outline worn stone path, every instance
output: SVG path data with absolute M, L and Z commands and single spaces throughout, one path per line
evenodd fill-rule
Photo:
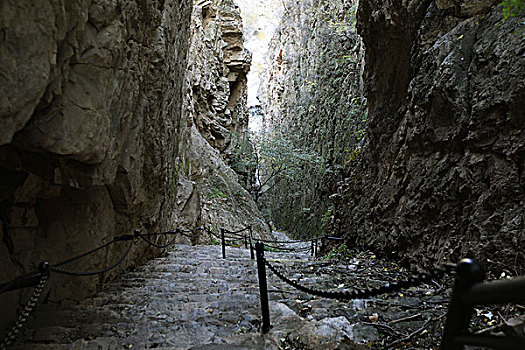
M 35 315 L 31 317 L 13 349 L 134 349 L 157 348 L 174 349 L 436 349 L 439 344 L 449 293 L 450 280 L 438 281 L 380 297 L 346 302 L 315 297 L 293 289 L 268 272 L 268 281 L 272 330 L 266 335 L 260 334 L 261 316 L 256 262 L 250 259 L 249 249 L 226 247 L 227 259 L 221 259 L 221 246 L 198 246 L 178 245 L 165 257 L 155 259 L 111 282 L 96 296 L 75 304 L 51 305 L 40 305 Z M 274 265 L 283 268 L 287 275 L 308 286 L 324 289 L 356 289 L 380 285 L 408 277 L 410 273 L 391 262 L 380 261 L 370 252 L 353 253 L 337 256 L 345 250 L 338 249 L 321 259 L 312 259 L 308 252 L 265 252 L 266 258 Z M 501 322 L 507 315 L 497 317 L 498 310 L 480 309 L 476 325 L 481 331 L 495 322 Z M 282 235 L 275 235 L 278 240 L 286 240 Z
M 247 251 L 228 247 L 228 259 L 220 259 L 220 246 L 198 246 L 176 245 L 167 257 L 155 259 L 109 283 L 106 288 L 95 297 L 68 307 L 57 307 L 53 305 L 40 306 L 38 316 L 27 324 L 25 335 L 19 338 L 27 340 L 20 348 L 40 348 L 107 349 L 171 347 L 183 349 L 190 348 L 203 348 L 203 344 L 228 343 L 236 339 L 235 335 L 242 332 L 256 332 L 258 303 L 255 269 Z
M 221 246 L 198 246 L 176 245 L 167 257 L 155 259 L 109 283 L 98 295 L 73 305 L 42 305 L 24 328 L 15 349 L 118 349 L 129 348 L 214 349 L 278 349 L 283 338 L 293 329 L 297 329 L 306 325 L 315 330 L 310 321 L 300 317 L 282 303 L 271 301 L 272 329 L 268 335 L 260 335 L 260 306 L 256 264 L 246 249 L 227 247 L 227 259 L 221 259 Z M 268 252 L 267 257 L 307 262 L 309 257 L 306 253 L 280 253 Z M 326 321 L 321 326 L 327 327 L 318 338 L 326 337 L 325 343 L 339 341 L 342 336 L 341 331 L 329 327 Z M 272 300 L 281 299 L 288 289 L 269 275 Z

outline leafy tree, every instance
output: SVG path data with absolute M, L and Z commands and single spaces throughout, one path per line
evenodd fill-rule
M 266 193 L 282 180 L 297 181 L 304 175 L 304 171 L 308 168 L 314 168 L 324 172 L 324 163 L 322 158 L 315 153 L 301 148 L 295 147 L 291 140 L 276 130 L 271 132 L 263 132 L 253 135 L 254 143 L 256 149 L 255 156 L 255 161 L 257 165 L 256 176 L 256 180 L 253 190 L 255 200 L 257 201 Z
M 247 132 L 243 132 L 238 134 L 233 135 L 233 141 L 234 147 L 231 156 L 231 167 L 240 177 L 240 181 L 244 188 L 250 192 L 252 192 L 253 185 L 255 181 L 255 173 L 257 168 L 257 164 L 255 150 L 252 143 L 251 137 L 251 133 Z
M 248 188 L 257 203 L 263 195 L 275 187 L 276 184 L 285 179 L 291 181 L 296 181 L 301 178 L 304 174 L 305 169 L 314 167 L 320 171 L 324 171 L 324 163 L 321 157 L 314 153 L 294 146 L 291 140 L 280 133 L 276 131 L 263 131 L 255 133 L 253 132 L 243 134 L 239 139 L 237 148 L 234 154 L 233 168 L 239 173 L 249 173 L 254 174 Z

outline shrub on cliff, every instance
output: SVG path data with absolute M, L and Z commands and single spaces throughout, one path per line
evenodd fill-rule
M 502 1 L 503 7 L 503 19 L 504 21 L 512 17 L 518 16 L 522 14 L 525 10 L 525 0 L 504 0 Z

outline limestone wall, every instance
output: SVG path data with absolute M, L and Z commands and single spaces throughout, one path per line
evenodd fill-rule
M 363 140 L 366 118 L 361 77 L 362 63 L 364 53 L 361 40 L 356 31 L 356 17 L 357 1 L 351 0 L 323 1 L 319 0 L 306 0 L 301 2 L 285 1 L 285 11 L 280 24 L 271 42 L 268 57 L 268 68 L 261 91 L 261 98 L 264 102 L 265 128 L 280 132 L 293 143 L 296 148 L 313 152 L 323 158 L 324 171 L 319 170 L 319 164 L 303 170 L 303 176 L 292 181 L 280 180 L 261 202 L 266 203 L 277 226 L 294 231 L 301 235 L 318 235 L 327 230 L 332 212 L 329 197 L 335 190 L 336 183 L 342 179 L 343 170 L 355 155 Z
M 177 200 L 178 208 L 175 217 L 178 224 L 190 228 L 204 225 L 217 232 L 221 226 L 231 230 L 237 230 L 252 223 L 255 235 L 267 235 L 269 230 L 251 196 L 241 185 L 245 180 L 231 169 L 232 156 L 239 138 L 247 130 L 248 120 L 246 103 L 247 85 L 246 75 L 250 68 L 252 54 L 244 48 L 243 26 L 239 7 L 231 0 L 214 0 L 208 1 L 196 0 L 192 16 L 192 34 L 186 79 L 183 117 L 187 125 L 185 141 L 188 153 L 179 159 L 178 166 L 180 170 L 179 188 Z M 199 242 L 210 242 L 212 237 L 205 235 Z
M 6 281 L 23 273 L 34 271 L 41 261 L 59 262 L 109 241 L 116 235 L 130 234 L 136 229 L 148 232 L 203 226 L 237 229 L 253 223 L 256 235 L 268 234 L 268 229 L 250 196 L 238 182 L 238 177 L 227 165 L 235 134 L 247 127 L 246 104 L 246 74 L 250 65 L 250 54 L 243 48 L 242 25 L 238 7 L 231 1 L 127 1 L 122 0 L 60 1 L 9 1 L 0 4 L 0 238 L 0 281 Z M 87 278 L 53 275 L 42 296 L 44 302 L 82 299 L 98 290 L 106 280 L 163 251 L 138 242 L 120 268 L 102 276 Z M 28 299 L 29 290 L 0 294 L 0 336 L 15 317 L 17 308 Z M 83 260 L 70 268 L 86 271 L 111 265 L 125 250 L 128 244 L 120 243 Z M 207 243 L 212 237 L 203 237 L 188 243 Z
M 246 109 L 246 75 L 250 68 L 251 54 L 244 48 L 243 27 L 239 9 L 232 0 L 220 1 L 216 0 L 210 1 L 196 1 L 192 21 L 194 32 L 190 49 L 191 54 L 188 69 L 190 83 L 189 98 L 189 114 L 200 132 L 213 147 L 225 154 L 232 146 L 232 137 L 246 129 L 248 125 L 248 117 Z
M 336 196 L 337 232 L 354 244 L 422 264 L 428 264 L 434 260 L 454 260 L 464 255 L 480 258 L 489 268 L 506 269 L 513 273 L 522 272 L 525 265 L 525 184 L 523 174 L 525 158 L 525 83 L 525 51 L 523 15 L 502 22 L 502 7 L 493 1 L 419 1 L 405 2 L 362 0 L 359 6 L 359 31 L 364 40 L 366 51 L 365 79 L 369 106 L 368 142 L 362 162 L 341 185 Z
M 187 92 L 190 80 L 207 84 L 216 82 L 188 73 L 188 57 L 198 45 L 218 44 L 217 72 L 211 75 L 221 82 L 218 89 L 235 90 L 235 94 L 207 94 L 219 100 L 221 116 L 234 118 L 229 125 L 244 125 L 243 104 L 243 75 L 249 66 L 249 59 L 245 59 L 239 28 L 228 26 L 237 13 L 226 5 L 220 9 L 224 14 L 219 33 L 210 33 L 208 41 L 190 44 L 190 32 L 193 3 L 189 1 L 120 1 L 114 0 L 74 1 L 3 1 L 0 10 L 0 234 L 0 281 L 6 281 L 22 273 L 33 271 L 41 261 L 58 262 L 108 241 L 115 235 L 132 233 L 134 229 L 150 232 L 198 224 L 202 204 L 198 201 L 189 206 L 184 186 L 192 181 L 189 160 L 192 124 L 206 118 L 198 112 L 190 116 L 186 111 L 194 106 Z M 43 294 L 45 302 L 82 298 L 98 289 L 103 282 L 117 273 L 161 251 L 137 244 L 121 268 L 103 277 L 77 278 L 54 276 Z M 0 294 L 1 331 L 13 320 L 18 304 L 26 301 L 29 291 Z M 110 265 L 125 249 L 125 244 L 118 244 L 87 259 L 75 267 L 85 271 Z M 241 224 L 230 216 L 231 226 Z M 236 182 L 236 177 L 228 172 L 230 182 Z M 253 222 L 252 217 L 242 217 L 243 222 Z M 233 128 L 226 126 L 225 139 Z M 224 101 L 218 99 L 235 95 Z
M 523 172 L 525 157 L 524 81 L 525 73 L 523 14 L 502 22 L 502 7 L 497 1 L 399 1 L 363 0 L 359 1 L 357 32 L 363 39 L 364 67 L 359 66 L 358 41 L 347 28 L 342 16 L 354 2 L 335 0 L 328 2 L 309 0 L 298 2 L 286 2 L 286 14 L 272 43 L 271 57 L 272 63 L 267 78 L 265 107 L 267 122 L 285 130 L 300 145 L 306 145 L 324 157 L 330 170 L 323 179 L 312 178 L 308 185 L 277 185 L 273 201 L 280 224 L 315 233 L 320 217 L 327 223 L 324 230 L 346 238 L 349 247 L 364 248 L 408 262 L 430 264 L 437 260 L 454 260 L 463 256 L 478 257 L 489 267 L 499 271 L 522 272 L 525 265 L 525 186 Z M 359 122 L 352 110 L 359 98 L 362 87 L 367 102 L 368 114 L 366 130 L 359 130 Z

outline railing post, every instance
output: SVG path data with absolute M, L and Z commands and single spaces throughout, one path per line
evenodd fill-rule
M 224 228 L 221 228 L 221 236 L 222 252 L 222 256 L 224 260 L 226 258 L 226 254 L 225 250 L 226 246 L 225 241 L 225 232 Z
M 248 240 L 247 235 L 244 235 L 244 241 L 245 249 L 248 249 Z
M 249 240 L 250 250 L 250 254 L 252 261 L 255 257 L 254 256 L 254 249 L 252 239 L 253 233 L 252 229 L 252 225 L 250 225 L 248 226 L 249 230 Z
M 255 245 L 257 261 L 258 281 L 259 279 L 260 296 L 262 316 L 262 333 L 267 333 L 271 327 L 270 324 L 269 306 L 266 274 L 266 270 L 264 260 L 264 244 L 261 242 L 257 242 Z
M 473 304 L 466 304 L 462 302 L 463 297 L 473 285 L 484 280 L 486 276 L 482 265 L 475 261 L 470 259 L 462 259 L 456 266 L 456 278 L 449 305 L 442 338 L 440 349 L 445 350 L 463 350 L 463 344 L 455 341 L 456 337 L 463 334 L 467 331 L 473 310 Z
M 318 243 L 317 238 L 315 238 L 314 245 L 314 257 L 318 256 L 317 255 L 318 249 Z
M 314 241 L 312 238 L 311 243 L 311 256 L 314 256 Z

